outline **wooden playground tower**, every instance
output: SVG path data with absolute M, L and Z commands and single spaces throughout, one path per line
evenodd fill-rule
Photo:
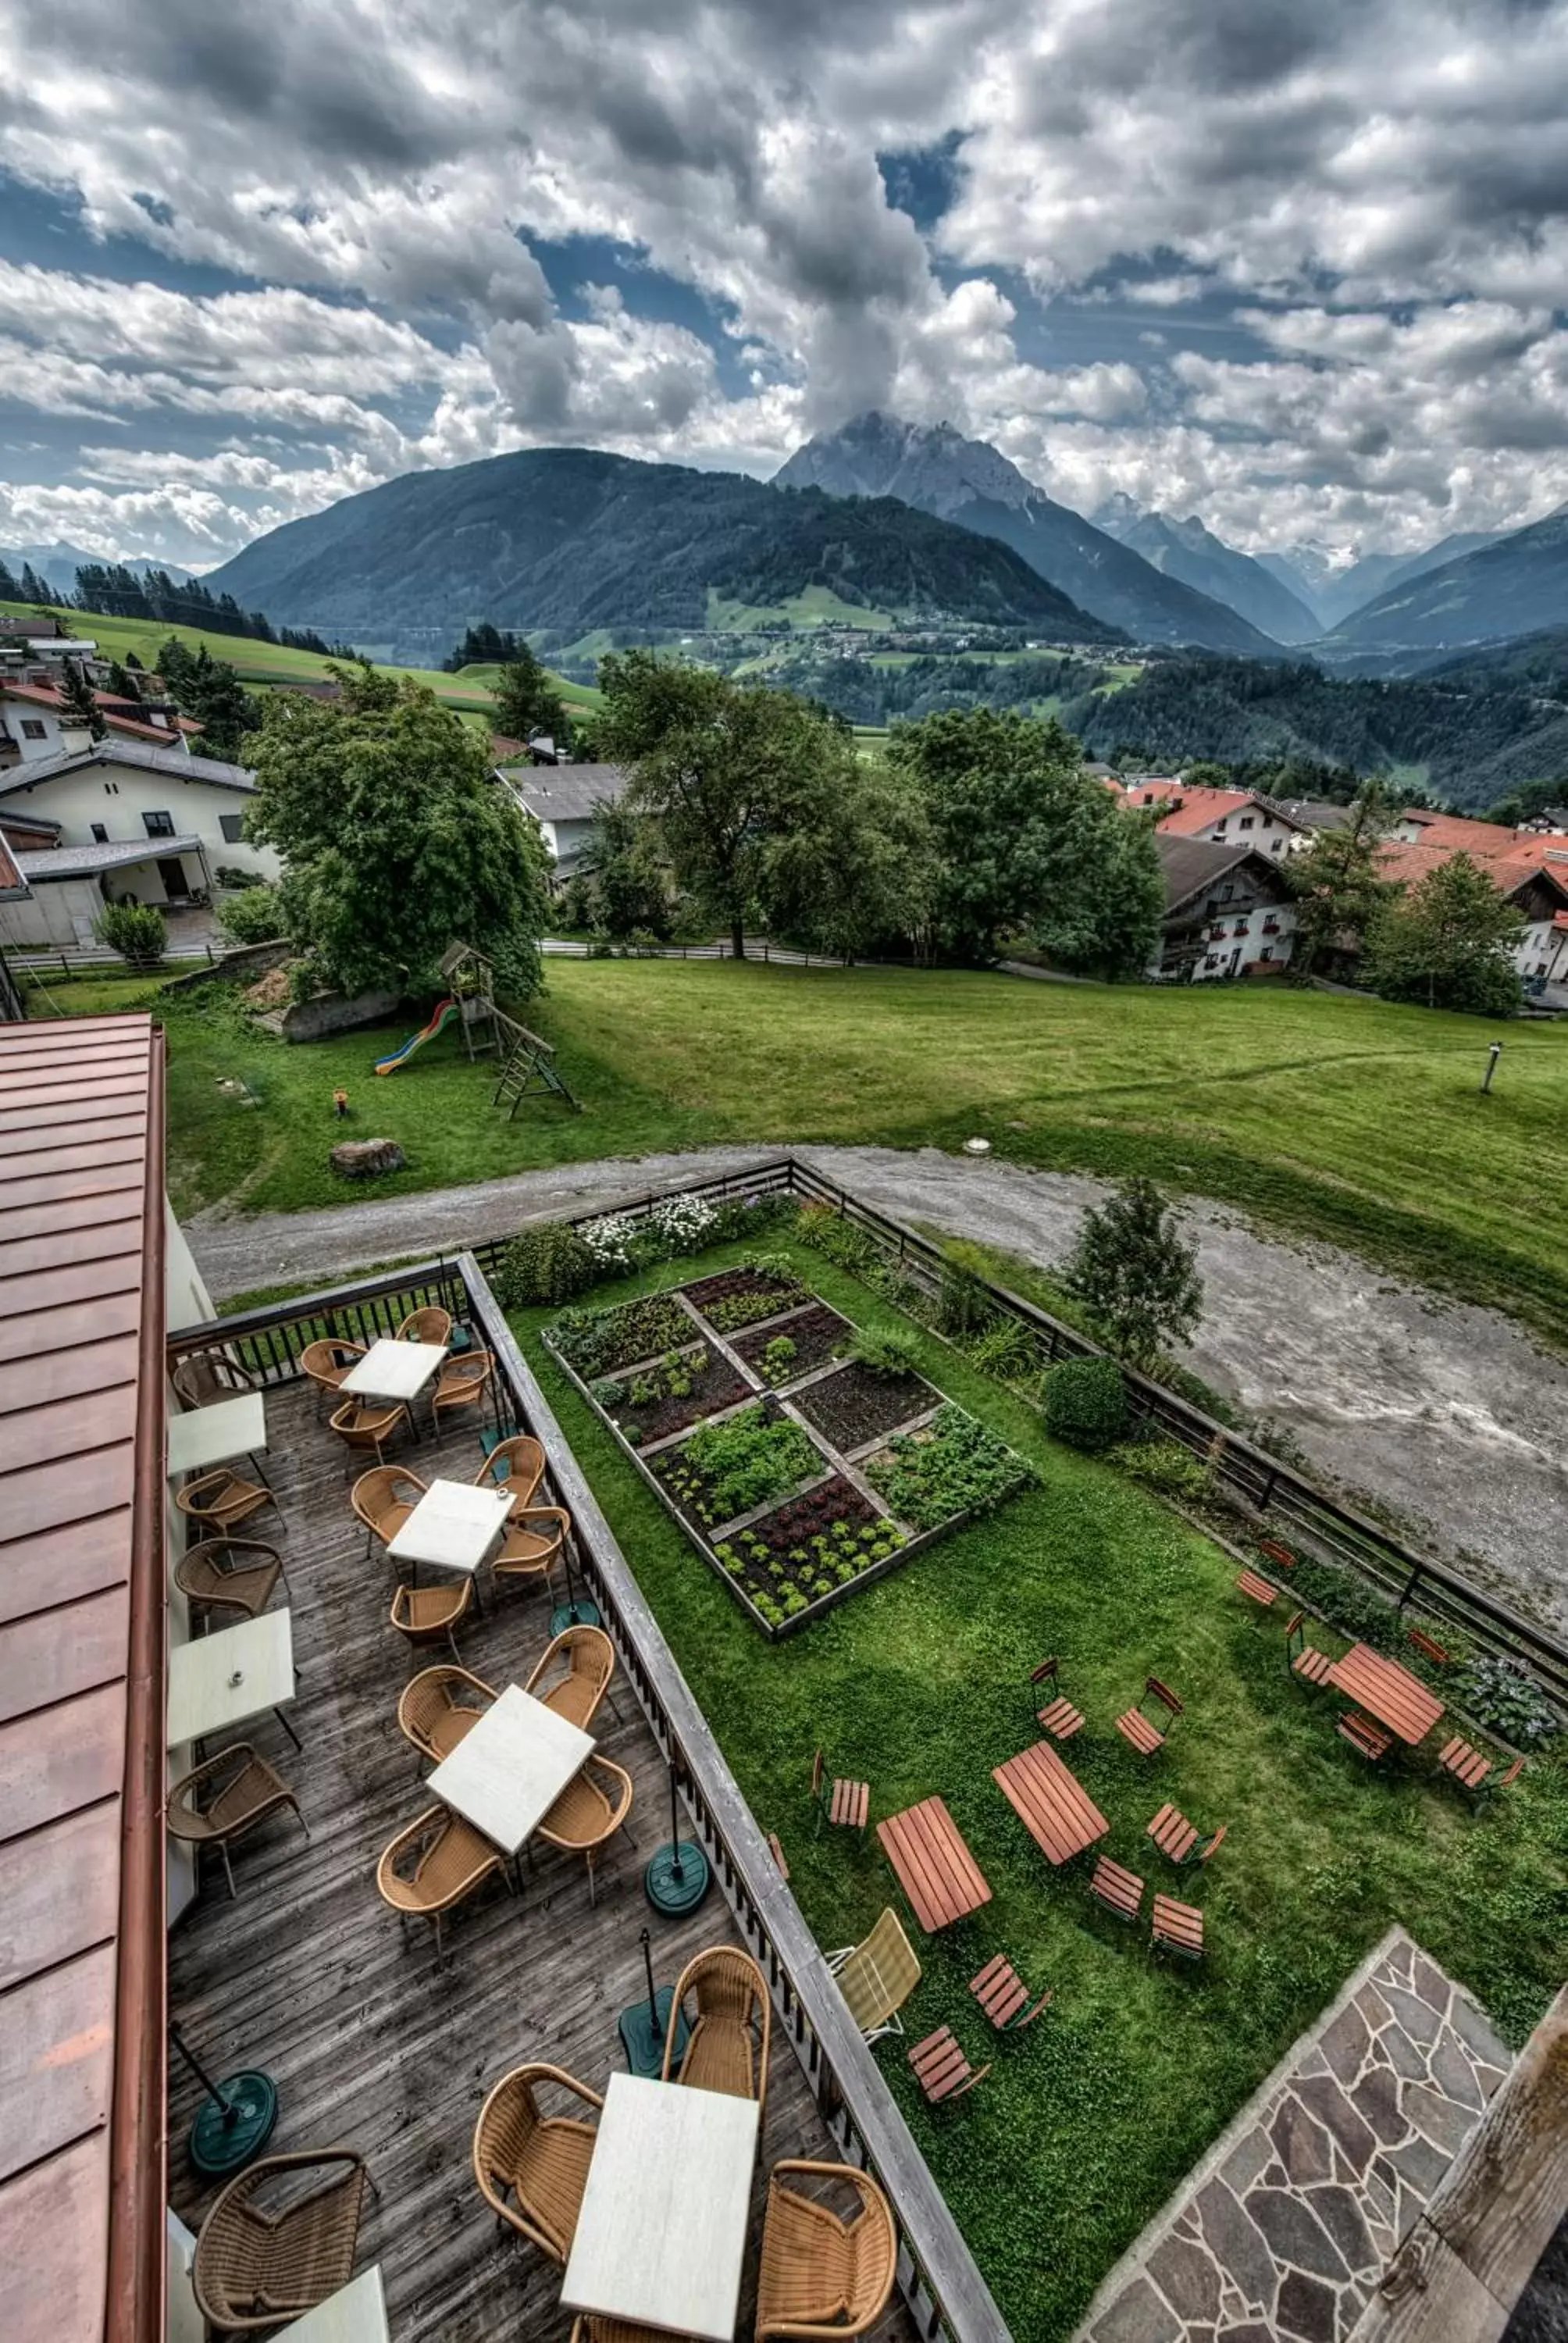
M 463 1039 L 470 1062 L 487 1053 L 498 1057 L 500 1072 L 493 1104 L 508 1106 L 508 1119 L 514 1119 L 519 1101 L 535 1089 L 559 1094 L 575 1111 L 581 1107 L 554 1066 L 554 1046 L 495 1005 L 493 965 L 482 953 L 466 943 L 455 941 L 442 957 L 439 973 L 460 1005 Z

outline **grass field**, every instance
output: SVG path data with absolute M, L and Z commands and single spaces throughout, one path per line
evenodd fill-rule
M 123 660 L 133 651 L 146 668 L 155 669 L 162 644 L 176 636 L 196 652 L 205 646 L 213 658 L 231 663 L 247 685 L 266 688 L 291 681 L 323 679 L 329 663 L 322 655 L 198 628 L 59 608 L 54 613 L 68 628 L 78 628 L 96 641 L 104 655 Z M 384 668 L 382 671 L 424 683 L 458 712 L 488 714 L 495 668 L 477 666 L 456 673 L 401 668 Z M 557 687 L 568 706 L 594 707 L 601 701 L 598 691 L 556 678 Z M 31 606 L 0 600 L 0 616 L 30 616 Z
M 1503 1305 L 1554 1340 L 1568 1319 L 1568 1029 L 1492 1024 L 1347 997 L 1234 988 L 1103 988 L 940 971 L 797 970 L 719 962 L 554 960 L 530 1018 L 554 1042 L 584 1113 L 540 1099 L 509 1122 L 489 1107 L 491 1072 L 467 1064 L 455 1033 L 444 1036 L 393 1078 L 372 1080 L 371 1064 L 419 1020 L 298 1049 L 274 1042 L 220 995 L 171 996 L 171 1167 L 177 1210 L 227 1201 L 246 1210 L 290 1209 L 343 1199 L 327 1163 L 334 1086 L 350 1090 L 357 1131 L 397 1138 L 410 1167 L 377 1192 L 451 1184 L 539 1164 L 720 1142 L 864 1141 L 952 1147 L 978 1132 L 1005 1159 L 1115 1176 L 1147 1171 L 1173 1189 L 1230 1202 L 1284 1229 L 1322 1236 L 1452 1294 Z M 1489 1098 L 1478 1090 L 1490 1042 L 1505 1033 L 1502 1069 Z M 216 1085 L 239 1077 L 258 1103 L 240 1107 Z
M 933 1937 L 910 1930 L 925 1975 L 904 2014 L 908 2041 L 950 2022 L 974 2057 L 997 2063 L 960 2116 L 935 2122 L 919 2101 L 897 2040 L 875 2054 L 1020 2343 L 1061 2343 L 1107 2268 L 1371 1946 L 1396 1919 L 1472 1989 L 1517 2042 L 1560 1983 L 1567 1903 L 1563 1760 L 1540 1763 L 1481 1820 L 1418 1759 L 1375 1775 L 1334 1735 L 1335 1700 L 1287 1676 L 1279 1619 L 1261 1621 L 1235 1593 L 1231 1558 L 1115 1473 L 1050 1441 L 1035 1414 L 922 1332 L 921 1369 L 1037 1463 L 1040 1488 L 930 1550 L 795 1640 L 769 1647 L 732 1604 L 538 1339 L 545 1312 L 515 1322 L 535 1367 L 761 1827 L 780 1835 L 801 1909 L 825 1949 L 856 1942 L 899 1892 L 874 1836 L 814 1829 L 807 1777 L 819 1744 L 832 1768 L 870 1781 L 874 1819 L 934 1793 L 943 1795 L 995 1894 L 981 1914 Z M 990 1781 L 990 1769 L 1036 1737 L 1028 1670 L 1050 1651 L 1061 1654 L 1065 1689 L 1091 1720 L 1069 1761 L 1112 1825 L 1104 1849 L 1151 1882 L 1203 1905 L 1210 1958 L 1198 1972 L 1159 1964 L 1136 1933 L 1091 1906 L 1081 1865 L 1054 1874 Z M 999 1949 L 1056 2004 L 1016 2046 L 988 2043 L 966 1982 Z M 1226 1845 L 1197 1887 L 1171 1876 L 1142 1833 L 1167 1797 L 1204 1829 L 1229 1825 Z M 1188 1704 L 1157 1765 L 1135 1757 L 1109 1729 L 1153 1670 Z M 859 1323 L 889 1322 L 890 1308 L 810 1251 L 794 1250 L 807 1282 Z M 641 1285 L 695 1273 L 684 1262 Z

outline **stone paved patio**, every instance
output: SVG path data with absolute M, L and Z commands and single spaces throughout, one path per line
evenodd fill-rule
M 1398 1929 L 1378 1946 L 1313 2031 L 1292 2051 L 1102 2286 L 1075 2343 L 1345 2343 L 1379 2277 L 1503 2078 L 1511 2056 L 1479 2006 Z

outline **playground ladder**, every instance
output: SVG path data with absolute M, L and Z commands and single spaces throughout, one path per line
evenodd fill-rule
M 525 1028 L 511 1026 L 508 1020 L 510 1048 L 506 1055 L 493 1104 L 508 1106 L 508 1120 L 515 1119 L 518 1102 L 534 1089 L 552 1091 L 565 1099 L 573 1111 L 581 1111 L 580 1104 L 553 1066 L 553 1048 Z

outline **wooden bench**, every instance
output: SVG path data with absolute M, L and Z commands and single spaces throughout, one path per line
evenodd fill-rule
M 1277 1591 L 1269 1582 L 1250 1570 L 1243 1570 L 1237 1578 L 1236 1585 L 1243 1594 L 1264 1609 L 1271 1607 L 1276 1600 Z
M 1038 1713 L 1038 1721 L 1047 1733 L 1059 1741 L 1067 1741 L 1084 1728 L 1085 1717 L 1070 1701 L 1060 1695 Z M 1041 1683 L 1058 1685 L 1060 1664 L 1058 1658 L 1051 1656 L 1030 1673 L 1030 1684 L 1038 1687 Z
M 1439 1764 L 1474 1795 L 1491 1795 L 1512 1785 L 1523 1773 L 1525 1761 L 1518 1757 L 1500 1775 L 1497 1763 L 1457 1735 L 1446 1742 L 1439 1756 Z
M 1203 1915 L 1200 1909 L 1161 1894 L 1154 1895 L 1151 1920 L 1151 1943 L 1157 1947 L 1173 1952 L 1191 1960 L 1203 1957 Z
M 999 2033 L 1019 2033 L 1030 2025 L 1050 2005 L 1054 1996 L 1049 1990 L 1037 1996 L 1030 2006 L 1030 1994 L 1006 1956 L 998 1954 L 970 1980 L 970 1989 Z
M 928 2102 L 934 2106 L 953 2101 L 966 2094 L 990 2072 L 990 2064 L 975 2069 L 949 2026 L 943 2026 L 910 2049 L 908 2058 Z
M 1143 1701 L 1152 1698 L 1167 1713 L 1165 1717 L 1158 1726 L 1142 1714 L 1142 1701 L 1116 1720 L 1116 1729 L 1140 1755 L 1153 1755 L 1163 1746 L 1171 1723 L 1183 1713 L 1183 1704 L 1159 1679 L 1150 1676 L 1146 1680 Z
M 1420 1654 L 1434 1664 L 1444 1666 L 1451 1664 L 1451 1654 L 1421 1629 L 1412 1627 L 1407 1633 L 1407 1643 Z
M 1320 1685 L 1327 1681 L 1329 1671 L 1333 1664 L 1329 1654 L 1306 1643 L 1304 1624 L 1306 1614 L 1299 1609 L 1286 1624 L 1286 1654 L 1292 1674 L 1312 1684 Z
M 1380 1762 L 1392 1745 L 1393 1736 L 1370 1718 L 1356 1711 L 1352 1711 L 1342 1716 L 1337 1726 L 1337 1732 L 1372 1763 Z
M 1282 1570 L 1291 1571 L 1296 1566 L 1297 1557 L 1292 1550 L 1276 1541 L 1270 1539 L 1261 1539 L 1257 1542 L 1258 1552 L 1261 1555 Z
M 1143 1879 L 1103 1855 L 1099 1860 L 1090 1884 L 1090 1893 L 1106 1908 L 1129 1922 L 1135 1922 L 1139 1916 L 1144 1887 Z
M 869 1785 L 848 1779 L 834 1779 L 825 1785 L 823 1755 L 819 1748 L 814 1755 L 810 1789 L 818 1809 L 818 1833 L 825 1813 L 830 1825 L 856 1828 L 863 1836 L 869 1816 Z

